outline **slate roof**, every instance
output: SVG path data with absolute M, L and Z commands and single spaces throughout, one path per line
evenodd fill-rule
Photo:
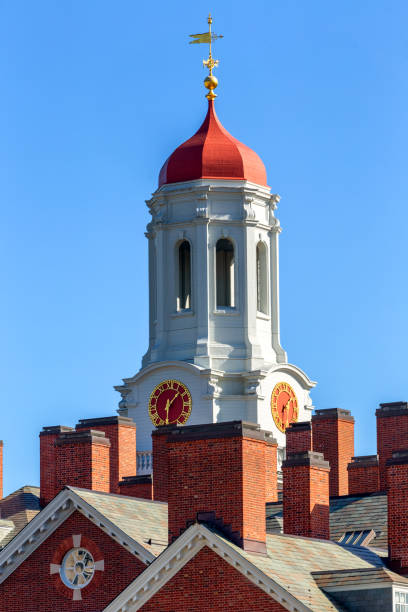
M 319 587 L 325 589 L 340 590 L 345 586 L 351 587 L 357 585 L 362 589 L 367 588 L 366 585 L 371 585 L 375 582 L 380 581 L 384 583 L 397 583 L 408 587 L 408 579 L 394 573 L 383 567 L 384 568 L 366 568 L 350 570 L 312 572 L 315 580 Z
M 354 547 L 345 547 L 334 542 L 279 534 L 268 534 L 267 539 L 268 556 L 255 555 L 246 552 L 225 540 L 229 545 L 234 547 L 240 554 L 309 608 L 320 612 L 343 611 L 343 607 L 333 601 L 330 596 L 323 592 L 314 577 L 315 572 L 322 572 L 328 568 L 332 570 L 333 576 L 337 570 L 364 570 L 376 572 L 384 572 L 382 559 L 366 548 Z M 386 572 L 392 577 L 399 580 L 399 576 L 390 572 Z
M 134 540 L 138 542 L 147 550 L 157 557 L 168 545 L 167 503 L 113 494 L 97 492 L 73 487 L 66 487 L 92 506 L 126 534 Z
M 4 498 L 0 500 L 0 549 L 4 548 L 8 542 L 24 528 L 40 511 L 39 496 L 40 491 L 38 487 L 28 486 L 24 486 Z M 6 529 L 7 523 L 10 528 L 10 520 L 12 523 L 12 529 Z
M 337 542 L 345 532 L 371 529 L 375 531 L 376 535 L 370 543 L 370 547 L 387 550 L 387 499 L 386 494 L 381 492 L 366 495 L 334 497 L 330 499 L 330 529 L 331 539 Z M 266 515 L 267 533 L 281 533 L 283 526 L 282 502 L 267 503 Z

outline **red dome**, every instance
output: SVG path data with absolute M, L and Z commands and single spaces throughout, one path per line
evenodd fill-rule
M 210 100 L 207 114 L 203 123 L 195 135 L 178 147 L 170 156 L 162 167 L 159 177 L 159 187 L 166 184 L 194 180 L 202 178 L 211 179 L 246 180 L 262 185 L 267 186 L 266 170 L 260 157 L 252 150 L 229 134 L 221 124 L 215 112 L 214 103 Z

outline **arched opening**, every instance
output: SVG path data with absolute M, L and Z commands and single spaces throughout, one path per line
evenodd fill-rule
M 234 248 L 232 243 L 229 239 L 221 238 L 216 245 L 216 299 L 217 307 L 234 307 Z
M 178 309 L 182 310 L 191 308 L 191 250 L 190 243 L 185 239 L 180 245 L 178 251 L 179 282 L 178 295 Z
M 265 244 L 262 242 L 258 242 L 256 249 L 256 267 L 257 289 L 257 310 L 262 313 L 268 314 L 268 300 L 267 263 L 267 250 Z

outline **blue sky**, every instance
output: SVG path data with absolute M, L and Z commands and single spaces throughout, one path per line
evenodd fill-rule
M 114 414 L 119 399 L 112 386 L 137 371 L 147 344 L 147 242 L 143 235 L 148 216 L 144 202 L 156 187 L 159 169 L 170 152 L 197 129 L 207 109 L 202 83 L 205 46 L 188 46 L 188 34 L 205 30 L 208 10 L 214 14 L 214 31 L 225 35 L 214 51 L 220 62 L 217 113 L 227 129 L 263 157 L 272 191 L 281 194 L 281 311 L 282 343 L 290 359 L 319 383 L 312 395 L 317 408 L 337 406 L 351 410 L 356 419 L 356 454 L 375 453 L 375 409 L 379 402 L 408 399 L 406 349 L 408 345 L 406 232 L 408 192 L 406 177 L 408 93 L 408 4 L 401 0 L 345 0 L 336 3 L 325 0 L 243 1 L 138 3 L 130 0 L 22 1 L 0 3 L 0 122 L 1 282 L 0 321 L 0 403 L 2 410 L 0 436 L 5 442 L 5 491 L 39 482 L 38 433 L 43 425 L 74 424 L 81 418 Z

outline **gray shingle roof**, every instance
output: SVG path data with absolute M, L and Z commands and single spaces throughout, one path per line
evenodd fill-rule
M 321 573 L 330 568 L 333 576 L 340 570 L 347 570 L 348 572 L 371 571 L 375 573 L 383 571 L 383 563 L 380 557 L 368 549 L 364 549 L 363 554 L 359 547 L 345 547 L 335 542 L 277 534 L 268 534 L 267 539 L 267 547 L 268 555 L 264 556 L 247 553 L 223 538 L 221 538 L 248 560 L 309 608 L 320 612 L 343 611 L 343 607 L 322 590 L 315 579 L 314 572 Z M 388 575 L 394 580 L 399 580 L 399 576 L 387 570 Z
M 387 498 L 385 493 L 374 493 L 369 495 L 336 497 L 330 499 L 330 531 L 332 540 L 338 541 L 343 534 L 348 531 L 353 531 L 371 529 L 376 532 L 376 536 L 370 543 L 370 547 L 376 548 L 387 549 Z M 283 526 L 282 502 L 267 504 L 266 514 L 267 528 L 268 533 L 281 533 Z
M 126 534 L 134 540 L 138 542 L 147 550 L 157 557 L 167 546 L 168 542 L 167 504 L 160 502 L 112 494 L 98 492 L 72 487 L 66 487 L 92 506 Z
M 0 500 L 0 515 L 4 528 L 6 520 L 13 523 L 13 529 L 3 529 L 3 537 L 0 541 L 0 549 L 4 548 L 12 538 L 20 532 L 40 511 L 39 496 L 39 488 L 31 486 L 24 486 L 4 498 Z

